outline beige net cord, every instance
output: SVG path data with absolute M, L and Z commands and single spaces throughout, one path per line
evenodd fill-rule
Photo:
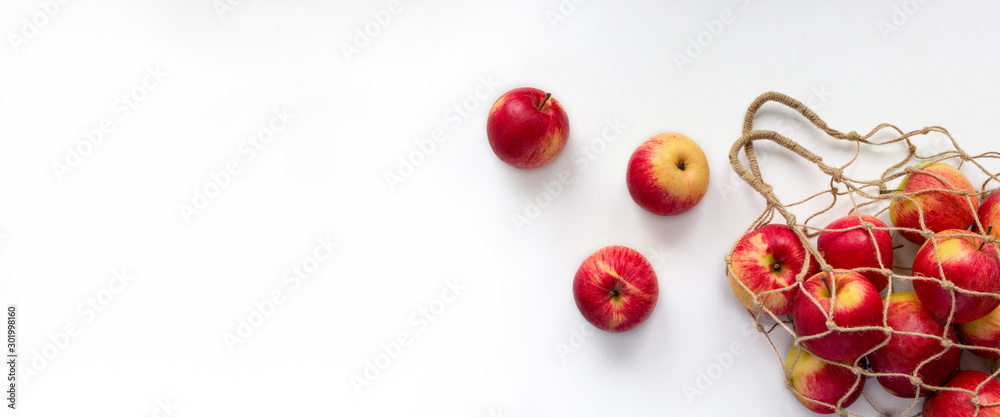
M 766 200 L 766 208 L 743 234 L 774 221 L 776 212 L 798 237 L 811 256 L 791 286 L 758 293 L 752 299 L 760 313 L 749 312 L 777 355 L 780 363 L 784 363 L 784 357 L 770 334 L 780 327 L 792 337 L 794 346 L 804 349 L 803 341 L 824 336 L 834 331 L 879 331 L 889 335 L 894 334 L 928 337 L 924 334 L 898 331 L 888 327 L 887 317 L 891 302 L 884 302 L 881 326 L 842 328 L 832 323 L 833 303 L 827 311 L 829 328 L 826 332 L 806 337 L 799 337 L 790 319 L 777 316 L 762 304 L 760 298 L 768 294 L 781 292 L 793 287 L 798 287 L 797 297 L 805 295 L 820 307 L 819 301 L 802 288 L 810 262 L 818 262 L 821 272 L 835 271 L 808 240 L 826 229 L 810 226 L 809 222 L 833 209 L 839 198 L 849 198 L 853 207 L 850 214 L 858 214 L 862 208 L 869 208 L 876 218 L 887 210 L 891 199 L 911 199 L 916 193 L 907 195 L 898 190 L 889 190 L 886 185 L 916 171 L 914 164 L 958 159 L 958 166 L 971 165 L 987 176 L 978 193 L 971 194 L 957 188 L 925 190 L 919 193 L 947 192 L 965 196 L 984 196 L 1000 185 L 1000 178 L 983 166 L 982 161 L 1000 158 L 1000 153 L 992 152 L 971 156 L 964 151 L 946 129 L 936 126 L 905 132 L 893 125 L 882 123 L 863 136 L 855 132 L 844 133 L 831 128 L 815 113 L 800 102 L 783 94 L 768 91 L 755 99 L 747 110 L 741 137 L 732 146 L 729 158 L 734 171 Z M 771 141 L 815 165 L 822 172 L 830 177 L 829 188 L 796 202 L 783 204 L 772 187 L 763 178 L 753 143 L 762 140 Z M 793 109 L 827 135 L 837 140 L 856 144 L 855 156 L 843 166 L 826 165 L 822 157 L 775 131 L 754 129 L 754 118 L 762 106 L 770 101 Z M 950 346 L 966 349 L 989 350 L 1000 355 L 1000 349 L 976 347 L 953 342 L 947 338 L 954 314 L 955 292 L 1000 298 L 998 294 L 969 291 L 942 280 L 941 285 L 952 293 L 952 311 L 945 323 L 945 333 L 937 336 L 943 347 L 940 353 L 923 361 L 912 374 L 876 373 L 865 367 L 864 357 L 889 343 L 888 337 L 848 366 L 816 357 L 826 363 L 847 368 L 856 374 L 869 378 L 881 376 L 902 377 L 921 387 L 930 391 L 950 390 L 966 392 L 973 396 L 979 416 L 979 408 L 998 404 L 980 404 L 973 391 L 925 384 L 917 375 L 923 366 L 944 355 Z M 905 145 L 905 153 L 878 178 L 868 180 L 849 177 L 843 172 L 857 161 L 865 147 L 886 147 L 894 144 L 903 151 L 900 141 Z M 949 139 L 953 148 L 931 155 L 921 155 L 911 139 L 933 133 L 941 134 Z M 911 271 L 908 267 L 886 265 L 879 270 L 890 279 L 883 299 L 888 301 L 899 282 L 918 280 L 938 281 L 934 279 L 901 273 Z M 790 209 L 826 194 L 832 198 L 828 207 L 810 215 L 802 223 Z M 866 229 L 874 242 L 873 230 L 888 230 L 891 234 L 909 230 L 928 238 L 935 235 L 927 230 L 895 227 L 890 223 L 883 229 L 864 221 L 858 228 Z M 844 409 L 845 396 L 835 403 L 815 402 L 832 408 L 840 415 L 862 416 Z M 900 415 L 911 416 L 922 397 L 916 397 Z M 883 141 L 874 141 L 871 137 L 884 130 L 892 130 L 894 134 Z M 997 246 L 997 241 L 988 235 L 970 232 L 971 236 L 983 238 L 987 244 Z M 732 273 L 732 250 L 725 258 L 728 272 Z M 995 363 L 987 372 L 995 379 L 1000 372 Z M 866 400 L 883 416 L 889 416 L 864 396 Z M 935 174 L 922 171 L 945 184 L 950 184 Z M 976 230 L 986 230 L 976 215 Z M 791 390 L 790 374 L 785 372 L 785 384 Z M 919 212 L 919 225 L 925 226 L 924 213 Z M 748 167 L 739 159 L 741 151 L 745 155 Z M 929 239 L 936 251 L 938 239 Z M 870 271 L 874 268 L 858 268 L 855 272 Z M 737 280 L 744 290 L 753 293 L 743 283 Z M 968 209 L 976 211 L 971 200 Z M 943 269 L 939 261 L 938 267 L 943 277 Z M 828 220 L 849 214 L 841 213 Z

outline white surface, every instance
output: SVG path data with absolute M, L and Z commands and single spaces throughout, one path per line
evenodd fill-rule
M 764 206 L 731 172 L 726 156 L 741 127 L 745 107 L 760 93 L 774 89 L 811 102 L 835 129 L 865 131 L 885 120 L 909 130 L 939 124 L 955 132 L 969 152 L 995 151 L 1000 123 L 1000 4 L 979 2 L 861 2 L 807 5 L 802 2 L 583 2 L 553 27 L 547 13 L 558 13 L 560 1 L 402 1 L 400 10 L 349 63 L 340 49 L 388 2 L 244 1 L 220 18 L 211 1 L 69 1 L 16 51 L 8 39 L 41 9 L 38 2 L 17 0 L 0 4 L 0 30 L 7 41 L 0 49 L 0 302 L 19 304 L 22 370 L 70 323 L 80 330 L 19 389 L 19 412 L 25 415 L 152 415 L 166 401 L 179 405 L 170 415 L 518 416 L 809 415 L 783 388 L 779 363 L 762 337 L 742 332 L 749 320 L 726 286 L 722 257 Z M 574 341 L 572 331 L 589 328 L 573 304 L 569 283 L 580 262 L 593 251 L 611 243 L 637 248 L 655 264 L 661 287 L 660 302 L 649 321 L 629 334 L 597 334 Z M 702 203 L 686 215 L 665 219 L 646 213 L 631 201 L 624 185 L 625 163 L 636 144 L 660 131 L 683 131 L 701 144 L 711 163 L 712 185 Z M 485 138 L 486 112 L 499 93 L 523 85 L 549 90 L 566 107 L 572 125 L 570 143 L 554 164 L 530 172 L 513 170 L 494 157 Z M 178 209 L 231 160 L 242 169 L 203 212 L 186 224 Z M 106 117 L 116 129 L 62 181 L 51 167 Z M 231 352 L 222 338 L 275 289 L 286 297 L 246 341 Z M 510 220 L 565 170 L 574 178 L 532 224 L 519 232 Z M 350 380 L 403 331 L 411 342 L 359 396 Z M 447 137 L 392 191 L 383 177 L 438 127 Z M 340 245 L 299 288 L 282 280 L 284 271 L 308 257 L 326 235 Z M 283 107 L 296 116 L 251 162 L 240 147 Z M 114 101 L 159 65 L 165 79 L 125 118 Z M 760 120 L 787 131 L 818 152 L 832 152 L 822 137 L 778 111 Z M 674 57 L 724 12 L 729 21 L 691 63 L 679 70 Z M 691 402 L 683 392 L 735 343 L 742 353 Z M 107 288 L 113 272 L 123 267 L 134 279 L 98 313 L 80 305 Z M 628 126 L 591 162 L 575 162 L 611 119 Z M 822 177 L 792 174 L 803 165 L 791 163 L 771 179 L 777 187 L 823 187 Z M 913 5 L 906 21 L 884 37 L 878 23 Z M 437 302 L 445 310 L 424 328 L 412 315 Z M 437 301 L 452 278 L 466 287 L 451 303 Z M 464 117 L 448 111 L 465 100 L 473 110 Z M 559 344 L 576 345 L 575 353 L 560 358 Z M 476 86 L 493 79 L 493 92 Z

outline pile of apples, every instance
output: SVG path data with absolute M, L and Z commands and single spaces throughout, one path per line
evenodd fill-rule
M 726 263 L 730 286 L 738 301 L 755 315 L 765 314 L 785 322 L 790 314 L 796 340 L 783 363 L 791 391 L 803 406 L 819 414 L 841 413 L 860 396 L 867 376 L 871 375 L 892 395 L 913 400 L 926 396 L 922 408 L 924 417 L 1000 416 L 1000 380 L 977 370 L 959 370 L 962 349 L 985 358 L 1000 359 L 1000 257 L 995 239 L 1000 238 L 1000 190 L 985 194 L 984 202 L 963 173 L 945 162 L 933 162 L 914 166 L 903 179 L 889 206 L 890 227 L 874 216 L 854 213 L 833 221 L 818 234 L 814 249 L 805 234 L 781 224 L 770 224 L 750 231 L 736 243 Z M 893 247 L 892 231 L 918 246 L 910 274 L 894 273 L 894 251 L 908 246 Z M 910 281 L 914 291 L 894 291 Z

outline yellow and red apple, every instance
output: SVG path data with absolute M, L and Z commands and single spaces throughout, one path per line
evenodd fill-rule
M 959 323 L 955 325 L 959 338 L 964 344 L 980 347 L 988 349 L 969 349 L 970 352 L 978 356 L 991 359 L 1000 359 L 1000 355 L 997 351 L 1000 347 L 1000 305 L 988 314 L 980 318 L 970 322 L 964 323 Z
M 947 328 L 925 309 L 914 292 L 893 293 L 885 302 L 889 304 L 887 308 L 886 323 L 893 331 L 888 343 L 867 356 L 873 372 L 885 374 L 895 373 L 909 375 L 915 375 L 928 385 L 941 386 L 954 374 L 960 364 L 961 350 L 955 346 L 947 347 L 943 345 L 941 338 L 945 337 L 953 343 L 957 343 L 955 330 L 949 326 Z M 908 377 L 881 375 L 876 378 L 885 390 L 894 395 L 905 398 L 912 398 L 929 395 L 931 392 L 913 384 Z
M 707 192 L 710 176 L 708 161 L 700 146 L 690 138 L 680 133 L 662 133 L 649 138 L 635 150 L 629 160 L 626 176 L 627 187 L 632 198 L 643 209 L 658 215 L 668 216 L 681 214 L 689 210 L 699 203 Z
M 758 313 L 765 309 L 776 315 L 785 315 L 792 311 L 792 301 L 798 291 L 797 276 L 801 275 L 805 279 L 815 274 L 818 270 L 817 262 L 805 248 L 797 235 L 785 225 L 774 224 L 761 227 L 746 234 L 734 247 L 727 273 L 731 290 L 742 305 L 754 313 Z
M 995 239 L 1000 239 L 1000 191 L 995 190 L 989 193 L 981 205 L 978 212 L 979 220 L 985 230 L 989 230 L 989 234 Z
M 884 273 L 891 270 L 893 265 L 893 247 L 891 234 L 884 222 L 870 215 L 851 215 L 833 221 L 818 236 L 817 247 L 826 262 L 834 268 L 849 270 L 860 268 L 875 268 L 856 272 L 864 276 L 873 284 L 877 291 L 882 291 L 888 284 L 890 277 Z
M 979 202 L 974 189 L 965 175 L 955 168 L 945 163 L 918 164 L 915 172 L 908 174 L 897 188 L 902 192 L 890 202 L 890 217 L 893 224 L 898 227 L 917 230 L 900 230 L 901 235 L 912 242 L 922 244 L 926 239 L 919 231 L 928 230 L 935 233 L 950 229 L 967 229 L 974 223 L 976 214 L 979 209 Z M 921 212 L 923 216 L 923 228 L 921 224 Z
M 802 289 L 793 299 L 792 318 L 799 337 L 821 336 L 801 341 L 815 355 L 831 361 L 853 360 L 866 354 L 886 339 L 886 334 L 879 330 L 861 330 L 856 328 L 882 325 L 882 310 L 883 304 L 878 292 L 867 278 L 855 272 L 839 273 L 820 272 L 802 283 Z M 835 324 L 839 329 L 828 328 L 828 322 Z
M 602 248 L 586 258 L 577 271 L 573 283 L 573 292 L 576 305 L 586 320 L 599 329 L 611 332 L 623 332 L 634 328 L 644 322 L 651 314 L 657 302 L 658 296 L 658 281 L 653 267 L 640 253 L 628 247 L 615 245 Z
M 960 372 L 950 379 L 944 387 L 949 389 L 939 391 L 923 402 L 922 417 L 1000 417 L 1000 381 L 983 372 L 971 370 L 966 370 Z M 974 393 L 978 406 L 973 400 Z
M 1000 305 L 1000 265 L 1000 258 L 994 245 L 985 243 L 984 239 L 966 230 L 951 229 L 940 232 L 936 237 L 924 243 L 919 250 L 914 260 L 912 271 L 914 276 L 913 287 L 922 304 L 932 313 L 939 318 L 947 320 L 952 313 L 951 322 L 956 323 L 971 322 L 984 316 Z M 970 294 L 951 288 L 951 285 L 963 289 L 987 294 Z M 942 285 L 943 281 L 947 281 L 948 285 Z
M 841 362 L 844 366 L 826 362 L 812 355 L 808 351 L 799 349 L 793 346 L 787 355 L 784 364 L 786 374 L 790 379 L 790 388 L 798 401 L 804 406 L 815 413 L 824 414 L 831 414 L 837 411 L 834 407 L 846 408 L 856 401 L 860 395 L 864 386 L 864 379 L 861 375 L 855 374 L 849 367 L 852 362 Z
M 487 135 L 491 148 L 499 159 L 511 166 L 521 169 L 532 169 L 546 165 L 559 155 L 567 143 L 569 132 L 569 122 L 567 114 L 559 102 L 548 93 L 535 88 L 524 87 L 511 90 L 500 96 L 489 111 L 487 122 Z

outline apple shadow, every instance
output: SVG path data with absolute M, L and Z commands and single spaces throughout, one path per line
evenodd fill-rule
M 564 149 L 562 153 L 549 163 L 541 167 L 533 169 L 520 169 L 512 167 L 497 159 L 496 163 L 503 165 L 504 170 L 504 174 L 516 188 L 519 191 L 527 198 L 533 198 L 534 194 L 543 191 L 542 184 L 548 182 L 554 181 L 558 182 L 560 174 L 565 171 L 575 175 L 575 173 L 572 168 L 572 159 L 568 153 L 568 149 Z M 567 188 L 564 184 L 562 188 Z
M 688 212 L 673 216 L 662 216 L 651 213 L 643 209 L 627 197 L 622 204 L 630 207 L 622 207 L 623 211 L 631 211 L 628 216 L 636 219 L 641 224 L 642 228 L 657 245 L 670 245 L 671 253 L 675 253 L 678 245 L 678 239 L 671 237 L 680 236 L 694 236 L 700 222 L 700 217 L 711 214 L 698 208 L 707 208 L 703 201 L 694 207 Z
M 655 345 L 658 334 L 670 330 L 665 328 L 666 321 L 658 317 L 658 312 L 663 313 L 668 311 L 662 308 L 655 308 L 652 314 L 646 321 L 635 328 L 621 333 L 612 333 L 596 329 L 591 342 L 603 352 L 602 356 L 620 363 L 628 362 L 643 350 Z

